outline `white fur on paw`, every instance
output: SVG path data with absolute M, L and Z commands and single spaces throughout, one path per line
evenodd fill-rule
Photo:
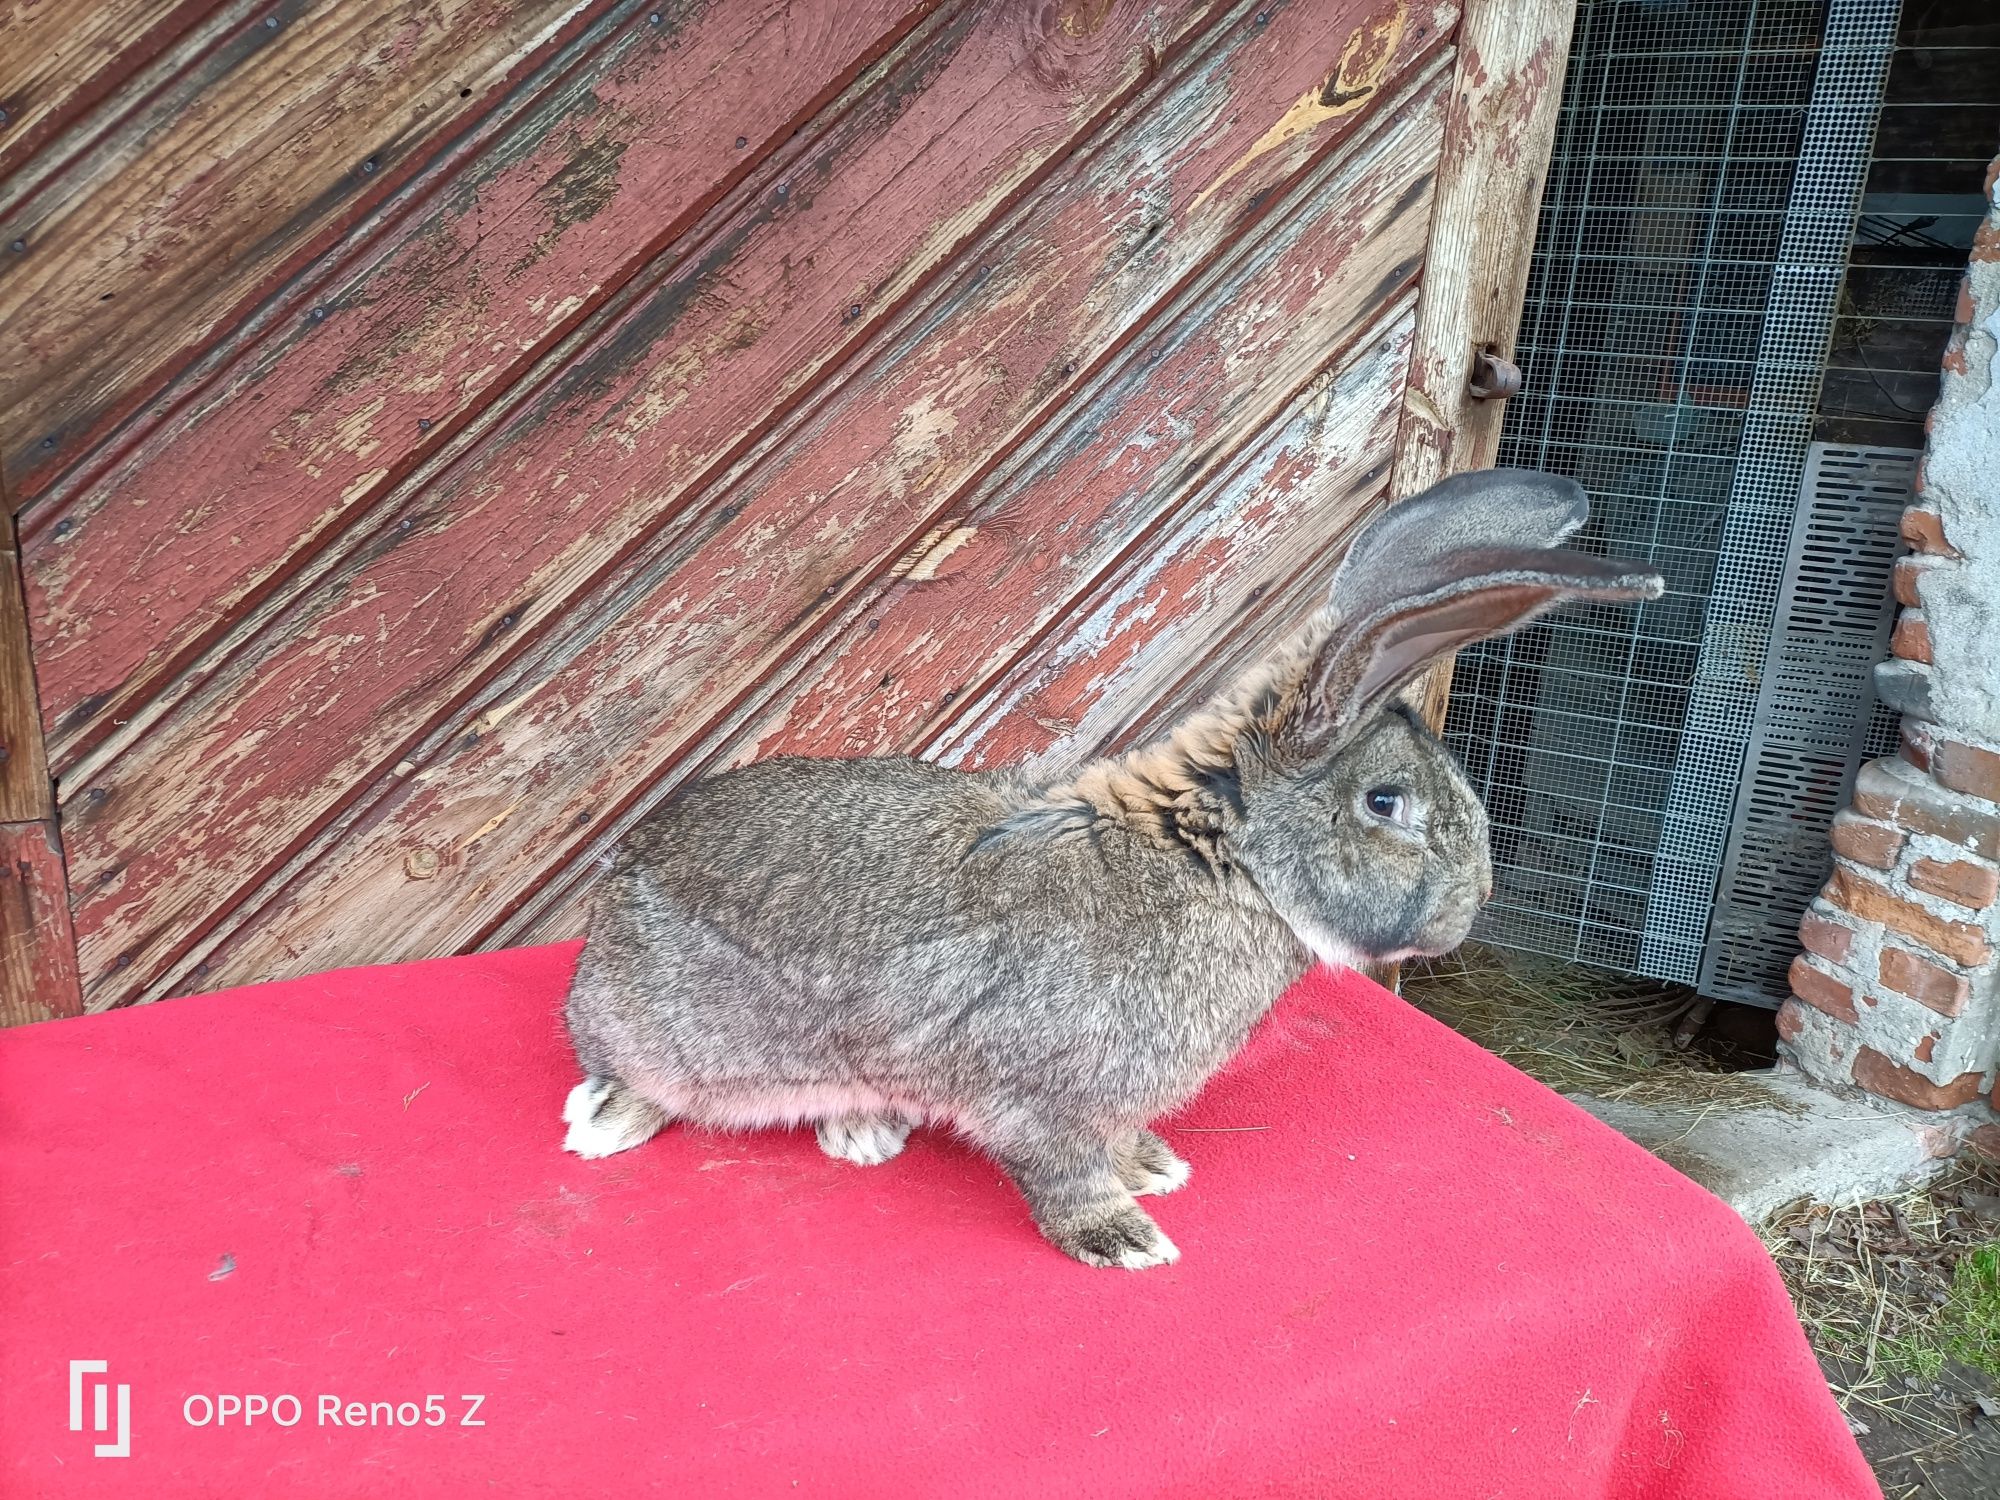
M 1121 1267 L 1132 1270 L 1140 1270 L 1179 1261 L 1180 1250 L 1165 1234 L 1156 1228 L 1150 1245 L 1146 1248 L 1130 1247 L 1122 1249 L 1112 1258 L 1084 1251 L 1079 1257 L 1089 1264 L 1106 1267 Z
M 1129 1269 L 1136 1270 L 1177 1262 L 1180 1257 L 1180 1249 L 1163 1233 L 1156 1232 L 1154 1243 L 1151 1248 L 1144 1250 L 1133 1249 L 1124 1252 L 1117 1263 Z
M 1134 1196 L 1158 1195 L 1172 1192 L 1185 1185 L 1191 1177 L 1191 1166 L 1185 1161 L 1176 1157 L 1165 1172 L 1148 1171 L 1143 1183 L 1130 1189 Z
M 622 1089 L 616 1097 L 606 1098 L 615 1085 L 597 1079 L 578 1086 L 565 1106 L 564 1117 L 569 1125 L 562 1148 L 586 1159 L 603 1158 L 643 1144 L 665 1126 L 667 1116 L 655 1105 Z M 604 1086 L 580 1100 L 579 1095 L 592 1082 L 604 1082 Z M 586 1108 L 592 1113 L 580 1114 Z
M 598 1077 L 586 1077 L 569 1092 L 561 1113 L 561 1121 L 567 1125 L 589 1120 L 596 1111 L 598 1105 L 613 1085 L 610 1079 Z
M 817 1137 L 823 1151 L 829 1156 L 865 1166 L 879 1165 L 895 1157 L 902 1151 L 911 1127 L 909 1123 L 882 1116 L 847 1116 L 821 1121 L 816 1128 Z

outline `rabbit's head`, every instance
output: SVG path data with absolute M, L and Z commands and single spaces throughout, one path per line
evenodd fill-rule
M 1575 483 L 1530 471 L 1492 470 L 1456 476 L 1379 516 L 1358 535 L 1333 584 L 1329 604 L 1288 650 L 1227 698 L 1219 719 L 1174 738 L 1226 749 L 1226 763 L 1198 775 L 1223 847 L 1308 948 L 1329 961 L 1383 960 L 1448 951 L 1462 941 L 1492 886 L 1486 815 L 1462 771 L 1401 694 L 1428 664 L 1473 642 L 1508 632 L 1566 601 L 1626 601 L 1658 597 L 1663 581 L 1653 572 L 1558 547 L 1587 517 L 1587 498 Z

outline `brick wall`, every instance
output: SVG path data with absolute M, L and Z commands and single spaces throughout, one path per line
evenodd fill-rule
M 2000 161 L 1985 181 L 1990 212 L 1975 242 L 1918 478 L 1917 495 L 1902 524 L 1910 552 L 1896 566 L 1893 585 L 1900 608 L 1888 662 L 1877 670 L 1878 693 L 1905 716 L 1899 753 L 1866 766 L 1832 831 L 1835 869 L 1801 925 L 1801 950 L 1790 969 L 1793 995 L 1777 1016 L 1786 1058 L 1811 1075 L 1925 1109 L 1960 1111 L 1984 1142 L 2000 1139 L 2000 946 L 2000 360 Z

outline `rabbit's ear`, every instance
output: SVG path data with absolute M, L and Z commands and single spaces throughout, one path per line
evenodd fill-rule
M 1456 474 L 1378 514 L 1354 539 L 1331 587 L 1332 603 L 1342 613 L 1352 613 L 1353 597 L 1380 593 L 1385 584 L 1462 553 L 1498 549 L 1552 549 L 1558 547 L 1589 519 L 1588 496 L 1575 481 L 1533 470 L 1500 468 Z
M 1485 547 L 1422 557 L 1415 566 L 1394 567 L 1381 555 L 1353 575 L 1344 567 L 1334 601 L 1339 614 L 1313 658 L 1279 728 L 1279 740 L 1291 751 L 1318 754 L 1336 744 L 1386 698 L 1434 660 L 1480 640 L 1514 630 L 1550 608 L 1572 601 L 1619 602 L 1656 598 L 1664 591 L 1661 576 L 1631 565 L 1552 548 Z

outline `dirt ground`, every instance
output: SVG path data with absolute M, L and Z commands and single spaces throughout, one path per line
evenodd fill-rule
M 1777 1214 L 1763 1232 L 1829 1382 L 1890 1500 L 2000 1500 L 2000 1166 L 1968 1157 L 1920 1192 L 1836 1210 L 1804 1202 Z M 1470 946 L 1452 957 L 1406 971 L 1404 997 L 1553 1088 L 1652 1102 L 1738 1107 L 1757 1093 L 1729 1087 L 1725 1074 L 1770 1063 L 1773 1037 L 1768 1014 L 1730 1005 L 1702 1014 L 1689 990 Z

